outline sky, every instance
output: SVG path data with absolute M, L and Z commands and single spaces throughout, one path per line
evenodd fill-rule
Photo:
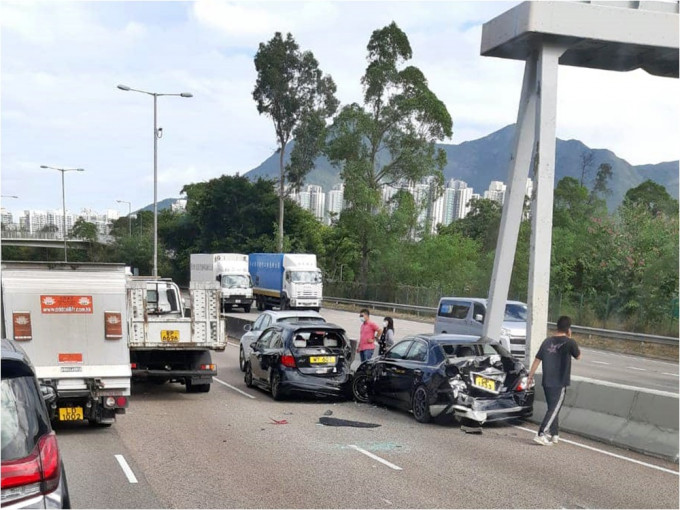
M 341 105 L 362 100 L 361 78 L 366 68 L 366 46 L 372 32 L 394 21 L 408 36 L 413 52 L 412 64 L 423 70 L 431 88 L 446 105 L 454 121 L 453 137 L 440 142 L 457 144 L 482 137 L 516 121 L 524 62 L 480 56 L 481 25 L 518 4 L 514 2 L 458 1 L 297 1 L 110 1 L 64 1 L 0 0 L 0 182 L 2 195 L 15 195 L 20 198 L 2 198 L 2 206 L 17 214 L 26 209 L 61 209 L 61 173 L 39 167 L 84 168 L 84 172 L 64 174 L 67 211 L 118 209 L 123 216 L 129 207 L 115 200 L 129 201 L 133 211 L 153 202 L 153 97 L 119 90 L 117 84 L 160 93 L 190 92 L 194 98 L 158 97 L 158 123 L 164 134 L 158 142 L 158 198 L 179 197 L 183 185 L 252 170 L 277 149 L 272 120 L 258 114 L 252 93 L 257 75 L 252 61 L 260 43 L 270 40 L 276 31 L 292 33 L 302 50 L 312 50 L 322 70 L 335 80 Z M 680 99 L 677 79 L 653 77 L 642 71 L 618 73 L 561 66 L 559 73 L 557 136 L 562 139 L 579 139 L 592 148 L 606 148 L 632 164 L 649 164 L 679 159 Z

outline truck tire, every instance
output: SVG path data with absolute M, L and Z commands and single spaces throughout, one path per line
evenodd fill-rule
M 289 310 L 291 309 L 290 304 L 290 300 L 286 297 L 282 297 L 284 298 L 281 298 L 280 310 L 285 311 L 285 310 Z
M 258 311 L 262 311 L 264 310 L 264 306 L 262 302 L 258 297 L 256 300 L 256 307 Z
M 249 304 L 250 305 L 245 305 L 244 308 L 244 312 L 246 313 L 250 313 L 251 309 L 251 305 Z
M 186 384 L 186 389 L 187 393 L 206 393 L 210 391 L 210 383 L 205 384 L 193 384 L 189 379 Z

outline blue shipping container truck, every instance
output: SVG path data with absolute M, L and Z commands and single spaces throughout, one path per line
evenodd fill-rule
M 258 311 L 277 307 L 283 310 L 305 308 L 319 310 L 321 306 L 322 296 L 322 282 L 321 273 L 317 266 L 316 255 L 312 254 L 255 253 L 249 255 L 249 269 L 253 282 L 253 293 Z

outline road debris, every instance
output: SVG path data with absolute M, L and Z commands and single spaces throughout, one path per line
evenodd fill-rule
M 323 416 L 319 418 L 319 423 L 328 426 L 343 427 L 374 428 L 379 427 L 382 425 L 371 423 L 354 421 L 328 417 L 327 416 Z

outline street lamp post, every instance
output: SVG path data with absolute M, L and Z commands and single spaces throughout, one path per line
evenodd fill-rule
M 124 91 L 133 91 L 142 93 L 153 96 L 154 104 L 154 124 L 153 128 L 154 150 L 154 216 L 153 239 L 153 265 L 152 276 L 158 276 L 157 265 L 157 218 L 158 214 L 157 207 L 157 139 L 161 137 L 157 125 L 157 98 L 161 96 L 178 96 L 188 98 L 194 97 L 191 93 L 186 92 L 178 93 L 158 93 L 135 89 L 125 85 L 119 84 L 117 88 Z
M 62 182 L 62 214 L 63 222 L 62 222 L 64 246 L 64 261 L 67 262 L 67 246 L 66 223 L 65 191 L 64 178 L 65 172 L 70 171 L 76 171 L 81 172 L 85 170 L 81 168 L 59 168 L 43 165 L 41 165 L 41 168 L 46 169 L 53 169 L 61 172 Z
M 128 213 L 129 233 L 130 238 L 132 234 L 131 223 L 131 203 L 130 201 L 120 200 L 116 200 L 117 203 L 124 203 L 128 204 L 128 207 L 129 211 Z

